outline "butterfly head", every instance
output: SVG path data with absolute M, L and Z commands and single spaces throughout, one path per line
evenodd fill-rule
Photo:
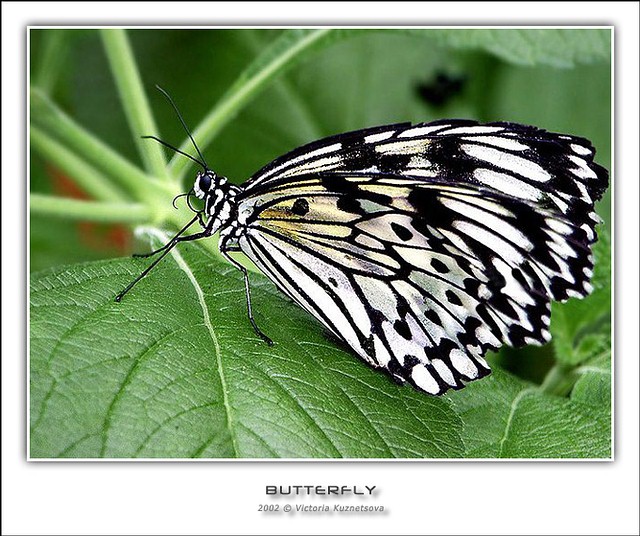
M 193 189 L 195 194 L 198 199 L 204 199 L 208 194 L 216 189 L 220 180 L 225 178 L 219 176 L 213 171 L 208 169 L 197 173 Z
M 229 183 L 226 177 L 218 175 L 212 170 L 206 169 L 197 174 L 192 191 L 197 198 L 204 201 L 204 205 L 203 212 L 209 217 L 219 220 L 221 226 L 230 218 L 235 207 L 235 197 L 238 191 L 238 187 Z

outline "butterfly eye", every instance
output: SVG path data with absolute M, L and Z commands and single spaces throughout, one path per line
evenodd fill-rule
M 211 186 L 212 179 L 210 175 L 207 173 L 208 174 L 203 174 L 199 179 L 199 183 L 198 185 L 200 190 L 204 193 L 208 192 Z

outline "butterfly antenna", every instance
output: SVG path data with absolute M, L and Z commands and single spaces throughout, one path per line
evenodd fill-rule
M 205 164 L 205 169 L 209 169 L 204 158 L 195 141 L 180 112 L 170 95 L 163 89 L 158 85 L 154 86 L 165 96 L 173 108 L 177 115 L 182 125 L 189 137 L 201 160 Z
M 146 139 L 152 139 L 157 142 L 166 147 L 188 158 L 203 167 L 204 171 L 209 170 L 205 163 L 182 151 L 170 144 L 162 140 L 155 136 L 149 135 L 145 135 L 140 137 Z

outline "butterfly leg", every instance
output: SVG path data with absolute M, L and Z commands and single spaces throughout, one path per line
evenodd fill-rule
M 142 254 L 134 253 L 132 256 L 135 258 L 147 258 L 155 255 L 173 247 L 176 243 L 183 240 L 189 237 L 184 237 L 180 238 L 181 236 L 194 222 L 192 219 L 189 224 L 184 227 L 170 240 L 166 244 L 159 248 L 148 253 Z M 197 213 L 197 218 L 202 228 L 206 230 L 207 226 L 202 217 L 202 213 Z
M 160 256 L 155 259 L 145 270 L 124 289 L 115 297 L 115 302 L 120 302 L 124 296 L 158 264 L 179 242 L 195 240 L 207 237 L 213 235 L 213 220 L 205 228 L 202 232 L 186 236 L 181 236 L 197 219 L 201 219 L 198 215 L 191 220 L 185 227 L 166 244 L 161 248 L 150 254 L 151 255 L 162 252 Z
M 248 315 L 249 320 L 256 334 L 269 346 L 273 346 L 273 340 L 264 333 L 258 326 L 253 316 L 251 301 L 249 278 L 247 269 L 232 258 L 228 253 L 231 251 L 240 251 L 227 244 L 227 240 L 222 238 L 219 244 L 219 249 L 222 254 L 232 265 L 243 273 L 245 288 L 245 293 Z

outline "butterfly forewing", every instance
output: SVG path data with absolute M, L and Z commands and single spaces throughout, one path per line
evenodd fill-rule
M 484 125 L 461 121 L 414 125 L 393 125 L 334 136 L 298 149 L 263 168 L 243 187 L 238 208 L 244 228 L 237 244 L 277 286 L 354 349 L 365 362 L 430 394 L 439 394 L 489 373 L 483 354 L 502 345 L 542 344 L 549 339 L 549 301 L 588 294 L 593 265 L 589 247 L 595 240 L 593 204 L 607 188 L 607 172 L 592 162 L 594 151 L 585 139 L 548 133 L 532 127 L 500 123 Z

